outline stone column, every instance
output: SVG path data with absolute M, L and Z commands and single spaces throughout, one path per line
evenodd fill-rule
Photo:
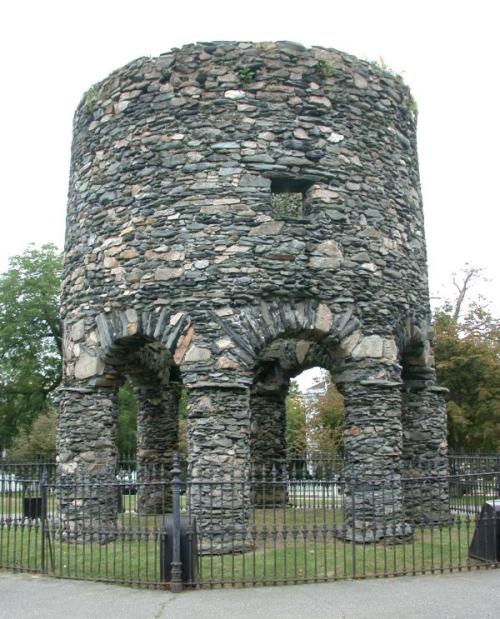
M 358 542 L 373 542 L 383 538 L 390 540 L 411 534 L 411 528 L 404 522 L 402 501 L 401 472 L 402 433 L 401 424 L 401 383 L 395 375 L 393 380 L 362 380 L 344 383 L 338 386 L 344 397 L 345 411 L 344 432 L 346 498 L 346 519 L 345 536 Z
M 252 476 L 256 482 L 253 495 L 253 500 L 256 505 L 282 503 L 286 496 L 286 489 L 283 485 L 287 478 L 286 471 L 286 406 L 287 386 L 276 383 L 259 382 L 252 389 L 250 399 L 251 424 L 250 448 L 252 467 Z M 259 483 L 263 477 L 265 484 Z
M 61 389 L 61 397 L 58 436 L 58 475 L 59 497 L 62 530 L 64 538 L 80 540 L 90 539 L 105 542 L 115 537 L 115 520 L 118 504 L 118 493 L 116 475 L 116 460 L 117 456 L 116 443 L 116 387 L 92 387 L 75 385 Z
M 250 454 L 250 429 L 249 388 L 233 383 L 215 383 L 207 382 L 188 387 L 187 422 L 189 453 L 189 469 L 190 479 L 188 497 L 191 512 L 196 518 L 202 549 L 206 553 L 221 553 L 241 550 L 245 546 L 250 497 L 249 472 Z
M 270 466 L 274 464 L 279 467 L 286 462 L 286 407 L 287 387 L 273 383 L 259 383 L 253 387 L 250 397 L 251 425 L 250 447 L 252 463 L 255 467 Z
M 404 467 L 403 472 L 405 478 L 420 478 L 416 482 L 405 481 L 405 511 L 413 521 L 431 523 L 447 521 L 450 515 L 449 506 L 448 480 L 442 477 L 448 475 L 447 440 L 447 424 L 445 395 L 448 389 L 431 386 L 425 381 L 412 380 L 405 383 L 402 400 L 403 456 Z
M 137 478 L 139 483 L 136 508 L 139 513 L 163 513 L 171 509 L 171 489 L 169 483 L 171 470 L 173 454 L 178 445 L 179 416 L 178 411 L 178 394 L 175 388 L 159 384 L 134 384 L 134 391 L 138 404 L 137 431 Z

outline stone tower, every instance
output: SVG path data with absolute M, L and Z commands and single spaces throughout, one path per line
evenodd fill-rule
M 446 417 L 442 390 L 436 387 L 429 333 L 429 307 L 424 229 L 417 158 L 415 104 L 401 79 L 370 63 L 334 50 L 289 43 L 216 42 L 188 45 L 155 58 L 138 58 L 87 91 L 75 115 L 69 196 L 62 305 L 64 328 L 64 380 L 59 429 L 60 475 L 109 475 L 115 460 L 116 390 L 126 376 L 133 382 L 139 404 L 138 462 L 168 464 L 177 441 L 179 384 L 187 389 L 190 474 L 194 483 L 227 478 L 234 469 L 244 476 L 250 462 L 283 461 L 285 450 L 285 398 L 289 379 L 304 369 L 318 365 L 328 370 L 344 397 L 347 477 L 368 480 L 372 491 L 391 481 L 393 498 L 390 508 L 371 491 L 372 500 L 360 499 L 358 521 L 368 523 L 375 539 L 389 535 L 384 523 L 389 509 L 393 534 L 404 534 L 412 505 L 403 505 L 402 475 L 446 473 Z M 248 492 L 220 504 L 221 521 L 228 527 L 244 527 Z M 427 516 L 431 520 L 447 497 L 431 483 Z M 203 529 L 203 492 L 192 500 Z M 106 498 L 97 498 L 102 512 Z

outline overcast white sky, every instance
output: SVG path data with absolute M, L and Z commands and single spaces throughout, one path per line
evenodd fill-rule
M 499 211 L 500 89 L 500 5 L 496 0 L 413 2 L 383 0 L 221 1 L 87 0 L 83 2 L 5 0 L 0 9 L 0 109 L 1 169 L 0 271 L 7 269 L 8 257 L 22 252 L 31 241 L 37 244 L 51 241 L 63 246 L 65 212 L 73 112 L 87 87 L 137 56 L 155 55 L 188 42 L 215 40 L 289 40 L 335 48 L 372 60 L 382 57 L 387 66 L 402 74 L 412 90 L 419 109 L 419 156 L 426 223 L 431 295 L 450 295 L 451 274 L 467 262 L 485 269 L 490 281 L 475 288 L 491 300 L 497 314 L 500 309 Z

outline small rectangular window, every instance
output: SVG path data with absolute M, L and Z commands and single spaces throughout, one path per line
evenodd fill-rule
M 271 181 L 271 207 L 274 217 L 279 219 L 286 218 L 298 218 L 307 215 L 307 205 L 305 199 L 306 192 L 312 186 L 312 181 L 293 178 L 273 178 Z

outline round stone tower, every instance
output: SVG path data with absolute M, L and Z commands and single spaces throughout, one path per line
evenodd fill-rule
M 392 484 L 391 507 L 374 491 L 360 501 L 356 523 L 367 523 L 375 539 L 390 535 L 384 522 L 391 511 L 391 535 L 404 535 L 412 515 L 411 499 L 404 503 L 401 476 L 446 473 L 446 417 L 442 390 L 436 387 L 429 333 L 429 306 L 424 231 L 417 158 L 415 106 L 403 80 L 370 63 L 335 50 L 289 43 L 216 42 L 188 45 L 155 58 L 141 58 L 116 71 L 86 93 L 75 115 L 62 298 L 64 329 L 64 380 L 59 429 L 60 475 L 110 475 L 115 460 L 116 390 L 126 376 L 133 382 L 139 403 L 138 465 L 169 463 L 177 442 L 179 385 L 187 389 L 190 473 L 193 483 L 229 478 L 236 469 L 244 478 L 250 463 L 282 462 L 285 456 L 285 399 L 289 378 L 315 365 L 328 369 L 345 399 L 346 478 L 356 495 L 355 479 L 369 480 L 371 489 Z M 230 496 L 220 498 L 220 521 L 233 530 L 244 527 L 249 491 Z M 425 516 L 434 519 L 446 498 L 438 486 L 430 486 Z M 203 529 L 205 509 L 203 492 L 196 492 L 191 504 Z M 145 496 L 140 499 L 149 504 L 163 497 Z M 106 499 L 96 499 L 102 515 Z M 345 535 L 357 537 L 354 525 Z

